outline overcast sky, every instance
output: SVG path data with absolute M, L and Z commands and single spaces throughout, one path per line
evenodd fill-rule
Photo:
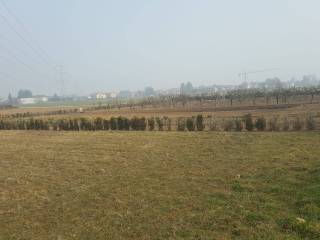
M 280 68 L 275 71 L 250 75 L 249 80 L 263 80 L 268 77 L 279 76 L 283 81 L 295 77 L 299 78 L 304 74 L 320 74 L 320 0 L 219 0 L 54 0 L 1 0 L 7 5 L 12 14 L 0 3 L 0 95 L 5 96 L 10 92 L 15 94 L 19 88 L 29 88 L 35 93 L 53 94 L 61 92 L 62 85 L 55 70 L 58 65 L 63 65 L 65 84 L 65 93 L 83 94 L 101 90 L 142 89 L 146 86 L 151 86 L 157 89 L 177 87 L 183 82 L 190 81 L 195 85 L 229 84 L 241 82 L 237 74 L 243 70 L 252 71 L 269 68 Z M 16 21 L 13 14 L 20 20 Z

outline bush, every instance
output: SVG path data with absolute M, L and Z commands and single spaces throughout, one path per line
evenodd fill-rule
M 283 123 L 283 125 L 282 130 L 285 131 L 289 131 L 290 129 L 290 123 L 288 119 L 286 118 L 284 118 Z
M 159 131 L 163 131 L 163 127 L 164 125 L 163 120 L 158 117 L 156 119 L 157 126 L 158 124 L 158 129 Z
M 215 120 L 213 119 L 212 115 L 209 115 L 207 116 L 208 120 L 208 126 L 210 131 L 214 131 L 217 130 L 217 124 Z
M 33 118 L 31 118 L 28 123 L 27 125 L 27 129 L 30 130 L 36 129 L 35 128 L 35 123 Z M 5 125 L 3 126 L 5 127 Z M 7 128 L 3 128 L 5 129 Z
M 244 117 L 245 127 L 247 131 L 253 131 L 254 125 L 252 118 L 252 115 L 250 114 L 246 114 Z
M 146 121 L 144 117 L 141 118 L 135 117 L 131 119 L 130 123 L 132 130 L 141 131 L 145 131 L 146 129 Z
M 124 118 L 123 120 L 123 124 L 124 130 L 129 131 L 130 129 L 130 120 L 128 118 Z
M 152 116 L 152 118 L 149 118 L 148 121 L 148 126 L 150 131 L 153 131 L 155 128 L 155 120 Z
M 81 118 L 80 121 L 80 129 L 83 130 L 88 131 L 93 130 L 93 124 L 89 120 L 85 118 Z M 59 128 L 60 130 L 60 127 Z
M 268 124 L 269 131 L 278 131 L 279 129 L 278 122 L 278 118 L 276 117 L 272 117 L 274 118 L 269 119 Z
M 266 121 L 264 117 L 258 117 L 260 118 L 256 119 L 255 126 L 258 131 L 264 131 L 266 128 Z
M 121 116 L 117 118 L 118 128 L 118 130 L 130 130 L 130 122 L 127 118 L 123 117 L 121 117 Z
M 182 118 L 178 118 L 177 123 L 177 130 L 180 131 L 185 131 L 186 125 L 186 121 Z
M 238 131 L 242 131 L 243 129 L 243 125 L 241 119 L 236 118 L 234 121 L 235 126 L 235 130 Z
M 306 119 L 306 126 L 307 130 L 315 130 L 316 128 L 316 121 L 314 117 L 315 116 L 309 115 Z
M 19 130 L 25 130 L 25 121 L 23 120 L 18 120 L 17 126 Z
M 304 126 L 304 122 L 298 117 L 297 118 L 293 120 L 293 130 L 298 131 L 302 130 Z
M 79 125 L 79 123 L 77 119 L 74 119 L 73 122 L 73 130 L 78 131 L 80 130 Z
M 163 118 L 163 124 L 167 127 L 165 128 L 169 131 L 171 131 L 171 119 L 169 117 L 165 116 Z
M 118 128 L 118 122 L 116 118 L 112 117 L 111 116 L 110 123 L 110 129 L 113 130 L 117 130 Z
M 225 120 L 223 123 L 223 127 L 224 131 L 232 131 L 234 128 L 234 121 L 229 119 L 230 120 Z
M 103 130 L 103 119 L 101 117 L 97 117 L 94 121 L 94 129 L 97 130 Z
M 105 119 L 103 121 L 103 126 L 104 130 L 107 130 L 105 131 L 109 130 L 110 126 L 110 121 Z
M 186 122 L 186 126 L 189 132 L 190 131 L 194 131 L 195 129 L 194 119 L 192 118 L 188 118 Z
M 203 120 L 203 116 L 202 115 L 198 115 L 196 118 L 196 122 L 197 130 L 199 131 L 203 131 L 205 126 L 204 127 Z

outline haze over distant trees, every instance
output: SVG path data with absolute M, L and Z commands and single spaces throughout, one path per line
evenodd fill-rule
M 32 91 L 27 89 L 23 89 L 19 90 L 18 94 L 18 98 L 31 98 L 33 95 Z
M 148 87 L 145 88 L 144 93 L 144 95 L 147 97 L 156 95 L 155 94 L 155 92 L 153 88 L 148 86 Z
M 184 95 L 192 93 L 194 89 L 192 84 L 189 82 L 185 83 L 187 84 L 183 83 L 181 84 L 180 87 L 180 94 L 184 94 Z

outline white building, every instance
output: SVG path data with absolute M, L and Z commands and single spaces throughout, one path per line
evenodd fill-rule
M 18 100 L 19 104 L 25 105 L 28 104 L 35 104 L 36 103 L 36 99 L 34 98 L 19 98 Z
M 39 95 L 40 96 L 34 96 L 33 98 L 37 99 L 36 100 L 36 102 L 48 102 L 48 97 L 47 96 L 43 96 Z
M 110 93 L 110 98 L 116 98 L 117 97 L 119 92 L 113 91 L 115 92 L 110 92 L 109 95 Z
M 20 98 L 18 99 L 18 103 L 23 105 L 32 104 L 41 103 L 48 102 L 48 97 L 44 96 L 33 96 L 35 97 L 27 98 Z
M 103 93 L 97 93 L 95 97 L 97 98 L 95 99 L 106 99 L 107 98 L 107 94 Z

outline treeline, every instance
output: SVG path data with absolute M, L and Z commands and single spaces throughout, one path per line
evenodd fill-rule
M 155 107 L 159 107 L 166 106 L 175 107 L 180 105 L 184 106 L 188 103 L 195 102 L 199 102 L 200 104 L 207 103 L 214 107 L 221 106 L 235 106 L 243 103 L 255 105 L 258 103 L 267 105 L 286 104 L 293 100 L 293 102 L 304 103 L 312 103 L 319 102 L 320 92 L 320 86 L 316 87 L 303 87 L 281 88 L 271 90 L 258 88 L 246 89 L 239 89 L 220 91 L 197 95 L 187 95 L 183 94 L 177 95 L 161 95 L 152 97 L 148 97 L 140 99 L 122 100 L 115 100 L 105 105 L 99 104 L 98 106 L 94 106 L 83 108 L 66 109 L 47 112 L 32 112 L 8 114 L 0 114 L 0 118 L 25 118 L 57 115 L 61 115 L 102 110 L 106 110 L 106 111 L 115 109 L 128 108 L 133 109 L 137 107 L 143 108 L 148 106 Z
M 44 116 L 60 115 L 76 113 L 79 112 L 79 109 L 62 109 L 60 110 L 44 112 L 26 112 L 22 113 L 4 114 L 0 114 L 0 118 L 28 118 Z
M 256 88 L 246 89 L 238 89 L 222 91 L 213 92 L 205 94 L 197 95 L 188 95 L 164 96 L 160 96 L 157 98 L 152 98 L 144 99 L 141 104 L 148 104 L 156 106 L 161 104 L 166 103 L 170 105 L 175 105 L 180 104 L 184 105 L 190 102 L 196 101 L 201 103 L 206 102 L 213 102 L 215 106 L 220 102 L 227 101 L 229 106 L 231 106 L 245 102 L 251 102 L 254 106 L 258 99 L 268 105 L 271 104 L 284 104 L 288 103 L 289 99 L 294 99 L 299 102 L 304 103 L 315 103 L 316 96 L 320 96 L 320 86 L 315 87 L 300 87 L 284 88 L 272 89 L 272 90 Z M 299 98 L 302 96 L 308 97 L 308 100 Z
M 149 118 L 141 117 L 134 117 L 130 119 L 122 116 L 106 119 L 99 117 L 93 119 L 89 118 L 50 119 L 36 119 L 32 118 L 8 119 L 4 119 L 0 120 L 0 130 L 43 130 L 66 131 L 117 131 L 191 131 L 276 131 L 290 131 L 313 130 L 317 129 L 316 115 L 309 115 L 306 117 L 280 118 L 275 116 L 271 118 L 267 119 L 263 117 L 253 117 L 250 113 L 241 117 L 223 119 L 210 116 L 199 115 L 191 117 L 181 117 L 176 119 L 172 119 L 168 117 L 153 117 Z
M 6 104 L 0 104 L 0 110 L 3 110 L 17 108 L 13 106 L 14 105 Z

